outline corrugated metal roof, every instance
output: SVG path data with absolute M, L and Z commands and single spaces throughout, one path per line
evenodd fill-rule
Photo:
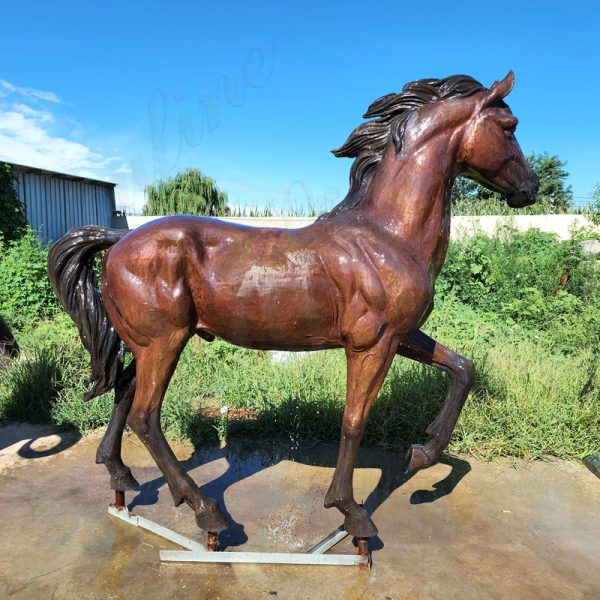
M 114 188 L 117 184 L 111 182 L 85 177 L 53 171 L 43 169 L 35 167 L 23 165 L 15 163 L 7 162 L 10 165 L 18 172 L 33 173 L 45 175 L 52 177 L 54 177 L 76 181 L 83 181 L 92 183 L 98 185 L 110 186 Z

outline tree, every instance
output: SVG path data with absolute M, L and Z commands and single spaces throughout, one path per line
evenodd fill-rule
M 572 193 L 571 186 L 565 184 L 569 174 L 565 169 L 566 163 L 557 156 L 546 153 L 540 154 L 533 153 L 527 157 L 527 161 L 539 177 L 539 188 L 536 203 L 525 211 L 532 213 L 561 213 L 568 212 L 572 207 Z M 473 181 L 460 176 L 456 181 L 452 193 L 452 203 L 455 214 L 507 214 L 508 210 L 505 202 L 500 194 L 490 191 Z
M 24 208 L 18 198 L 16 187 L 16 178 L 11 165 L 0 161 L 0 237 L 7 241 L 13 240 L 21 236 L 26 231 L 27 223 Z
M 452 207 L 455 214 L 477 215 L 494 214 L 504 214 L 506 211 L 505 204 L 500 195 L 482 186 L 473 180 L 466 177 L 460 176 L 455 181 L 452 191 Z
M 177 174 L 175 177 L 161 180 L 145 188 L 147 202 L 143 209 L 143 215 L 162 215 L 185 214 L 220 216 L 228 214 L 229 210 L 227 206 L 227 194 L 218 189 L 213 179 L 202 174 L 198 168 L 191 168 Z
M 538 202 L 545 204 L 551 213 L 559 213 L 566 212 L 572 208 L 572 204 L 573 196 L 571 186 L 566 184 L 569 173 L 565 170 L 566 162 L 561 160 L 555 155 L 549 155 L 547 152 L 542 154 L 533 154 L 527 157 L 527 161 L 536 172 L 539 178 Z

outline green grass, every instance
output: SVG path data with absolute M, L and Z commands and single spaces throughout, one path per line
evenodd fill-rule
M 487 459 L 503 456 L 538 458 L 549 455 L 565 458 L 579 457 L 600 448 L 600 390 L 596 356 L 588 351 L 566 354 L 556 350 L 543 336 L 536 340 L 518 326 L 502 326 L 486 321 L 452 297 L 432 314 L 427 330 L 444 344 L 476 359 L 477 379 L 458 424 L 450 450 Z M 279 437 L 292 445 L 309 444 L 319 440 L 337 440 L 345 396 L 345 363 L 342 351 L 318 352 L 280 364 L 270 361 L 268 354 L 237 348 L 220 341 L 198 345 L 191 341 L 185 349 L 168 391 L 162 414 L 163 425 L 171 438 L 187 437 L 197 444 L 215 442 L 217 438 L 258 440 Z M 0 417 L 6 419 L 48 421 L 86 431 L 105 424 L 113 401 L 109 394 L 85 404 L 81 399 L 90 366 L 73 327 L 63 318 L 43 324 L 18 340 L 25 349 L 23 358 L 8 369 L 0 391 Z M 437 370 L 397 357 L 371 411 L 364 442 L 402 451 L 410 444 L 424 440 L 424 430 L 440 409 L 445 397 L 448 378 Z M 221 405 L 230 408 L 227 416 L 219 413 Z

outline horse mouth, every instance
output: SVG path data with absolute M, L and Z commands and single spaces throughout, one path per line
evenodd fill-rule
M 534 203 L 536 199 L 536 195 L 535 191 L 516 191 L 508 194 L 506 198 L 507 204 L 512 208 L 519 208 L 523 207 L 528 206 Z

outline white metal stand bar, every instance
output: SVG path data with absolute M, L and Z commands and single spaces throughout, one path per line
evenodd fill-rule
M 203 545 L 154 522 L 129 512 L 126 507 L 120 508 L 111 505 L 108 509 L 109 514 L 128 524 L 144 529 L 188 549 L 187 551 L 160 550 L 160 560 L 167 562 L 239 563 L 268 564 L 338 565 L 346 566 L 369 565 L 368 557 L 359 555 L 323 554 L 348 535 L 342 526 L 331 533 L 305 553 L 230 552 L 208 551 Z
M 326 552 L 331 548 L 342 540 L 349 535 L 348 533 L 342 525 L 320 541 L 314 546 L 307 551 L 308 554 L 322 554 Z
M 167 528 L 142 517 L 129 512 L 126 507 L 120 509 L 112 505 L 107 509 L 110 514 L 125 522 L 153 533 L 189 550 L 196 551 L 206 552 L 206 548 L 200 543 L 192 540 Z
M 360 555 L 356 555 L 292 553 L 235 552 L 209 552 L 187 551 L 174 551 L 160 550 L 161 561 L 192 562 L 228 563 L 276 564 L 326 565 L 353 566 L 368 564 L 367 558 Z

